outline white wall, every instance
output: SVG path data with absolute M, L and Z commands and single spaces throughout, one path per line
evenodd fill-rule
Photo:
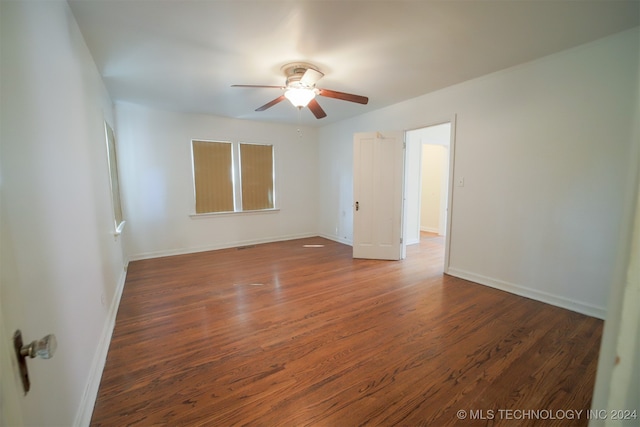
M 1 121 L 0 130 L 1 214 L 1 285 L 2 327 L 5 338 L 20 328 L 26 341 L 38 339 L 49 333 L 57 334 L 58 350 L 51 360 L 28 360 L 32 388 L 27 396 L 15 395 L 15 370 L 4 371 L 7 364 L 2 365 L 3 416 L 8 423 L 16 422 L 31 426 L 68 426 L 88 421 L 104 361 L 120 286 L 124 279 L 124 264 L 120 239 L 113 236 L 114 222 L 111 202 L 103 120 L 113 121 L 112 105 L 66 1 L 1 1 L 1 10 Z M 10 342 L 2 340 L 3 360 L 8 354 L 6 347 Z
M 262 123 L 202 115 L 155 110 L 133 104 L 121 103 L 116 105 L 118 142 L 124 214 L 126 219 L 127 253 L 131 259 L 136 259 L 237 246 L 246 244 L 297 238 L 317 235 L 317 131 L 313 128 L 302 128 L 302 137 L 297 133 L 298 126 Z M 192 174 L 191 139 L 217 140 L 267 143 L 274 144 L 277 212 L 215 215 L 195 218 L 190 216 L 195 210 Z
M 403 238 L 407 245 L 416 244 L 420 242 L 421 203 L 421 167 L 422 163 L 421 154 L 421 139 L 419 136 L 419 130 L 410 131 L 405 134 L 405 173 L 403 225 Z
M 356 132 L 413 129 L 456 116 L 455 176 L 465 176 L 465 187 L 454 187 L 450 263 L 451 274 L 604 318 L 610 282 L 615 268 L 615 249 L 623 226 L 622 213 L 627 201 L 623 190 L 629 185 L 628 164 L 631 142 L 633 91 L 637 78 L 638 28 L 607 38 L 341 122 L 321 128 L 319 134 L 319 173 L 327 179 L 320 183 L 320 234 L 337 240 L 352 241 L 352 134 Z

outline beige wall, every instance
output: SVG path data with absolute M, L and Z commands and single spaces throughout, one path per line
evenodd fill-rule
M 421 231 L 425 231 L 442 234 L 442 222 L 441 214 L 442 206 L 446 199 L 443 195 L 446 185 L 445 181 L 447 177 L 445 173 L 447 157 L 446 147 L 439 145 L 422 144 L 422 166 L 421 175 L 422 182 L 421 193 L 421 210 L 420 227 Z

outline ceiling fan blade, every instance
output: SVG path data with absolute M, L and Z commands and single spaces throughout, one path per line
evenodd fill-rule
M 231 85 L 231 87 L 237 87 L 256 88 L 273 88 L 284 89 L 286 88 L 282 86 L 278 86 L 260 85 Z
M 319 95 L 322 96 L 353 102 L 363 104 L 368 104 L 368 97 L 341 92 L 325 89 L 319 89 Z
M 307 106 L 318 120 L 319 119 L 326 117 L 327 115 L 315 99 L 312 99 Z
M 300 80 L 301 84 L 307 87 L 314 87 L 318 80 L 325 75 L 321 72 L 311 68 L 308 68 L 303 75 Z
M 281 96 L 260 107 L 254 111 L 263 111 L 273 106 L 286 99 L 284 95 L 281 95 Z

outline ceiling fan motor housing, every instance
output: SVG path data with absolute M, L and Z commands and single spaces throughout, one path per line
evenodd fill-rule
M 315 84 L 324 74 L 311 64 L 305 63 L 290 63 L 292 64 L 287 64 L 282 67 L 282 71 L 284 72 L 286 79 L 286 87 L 291 88 L 298 88 L 311 89 L 315 87 Z M 311 71 L 303 81 L 303 78 L 309 69 Z

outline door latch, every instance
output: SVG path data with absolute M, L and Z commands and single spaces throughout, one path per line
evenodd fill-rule
M 25 396 L 30 389 L 30 383 L 26 361 L 27 357 L 32 358 L 39 357 L 43 359 L 49 359 L 53 356 L 57 348 L 57 343 L 55 335 L 51 334 L 44 337 L 40 340 L 33 340 L 29 345 L 24 345 L 21 330 L 16 330 L 13 337 L 16 356 L 18 363 Z
M 357 200 L 355 203 L 355 210 L 358 211 L 359 211 L 359 203 Z

